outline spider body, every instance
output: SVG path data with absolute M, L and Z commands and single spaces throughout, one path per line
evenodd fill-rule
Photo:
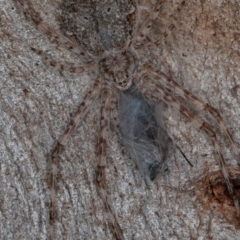
M 133 32 L 136 21 L 136 12 L 137 8 L 135 0 L 117 1 L 98 1 L 92 0 L 86 1 L 78 0 L 73 2 L 68 0 L 64 0 L 60 6 L 61 12 L 61 30 L 67 35 L 75 39 L 78 44 L 82 46 L 91 54 L 95 56 L 100 56 L 105 50 L 120 49 L 126 46 L 126 41 Z
M 137 59 L 135 55 L 130 51 L 122 51 L 124 52 L 111 53 L 105 57 L 100 60 L 99 65 L 99 71 L 103 79 L 107 81 L 109 83 L 115 85 L 118 89 L 123 90 L 125 90 L 129 88 L 132 84 L 132 80 L 134 76 L 137 69 Z
M 61 13 L 61 28 L 65 35 L 69 35 L 91 55 L 97 59 L 96 65 L 98 65 L 99 72 L 102 78 L 102 80 L 114 85 L 121 90 L 125 90 L 131 86 L 132 80 L 136 71 L 138 62 L 136 55 L 133 50 L 129 48 L 130 39 L 135 27 L 136 13 L 137 8 L 135 0 L 130 0 L 121 2 L 115 1 L 110 2 L 106 1 L 87 1 L 77 0 L 74 4 L 70 1 L 66 0 L 60 5 Z
M 107 164 L 107 149 L 109 125 L 109 117 L 111 112 L 116 123 L 120 125 L 120 129 L 125 144 L 135 159 L 146 182 L 153 180 L 160 171 L 166 158 L 167 153 L 172 142 L 163 126 L 154 114 L 157 103 L 163 102 L 177 111 L 189 121 L 209 136 L 215 148 L 229 194 L 233 200 L 236 210 L 236 214 L 239 215 L 239 203 L 223 157 L 215 131 L 209 124 L 193 113 L 187 106 L 174 96 L 179 95 L 184 101 L 191 101 L 196 108 L 210 113 L 216 121 L 219 127 L 226 135 L 235 153 L 240 161 L 239 151 L 230 133 L 217 110 L 182 87 L 174 80 L 154 67 L 151 62 L 147 64 L 141 61 L 140 55 L 158 47 L 162 40 L 161 36 L 156 40 L 151 40 L 147 45 L 144 41 L 157 17 L 163 1 L 157 0 L 151 11 L 143 22 L 139 21 L 138 6 L 134 0 L 124 1 L 100 1 L 94 0 L 86 1 L 80 0 L 72 1 L 66 0 L 61 3 L 60 25 L 61 31 L 56 30 L 44 22 L 28 1 L 18 0 L 25 11 L 40 28 L 55 39 L 59 44 L 63 44 L 68 49 L 89 60 L 85 63 L 81 63 L 80 66 L 69 67 L 56 61 L 49 60 L 48 56 L 40 50 L 32 49 L 46 60 L 52 66 L 67 71 L 79 73 L 95 69 L 96 77 L 94 83 L 81 104 L 75 116 L 58 141 L 52 153 L 51 189 L 50 206 L 50 238 L 53 239 L 54 234 L 55 208 L 57 165 L 57 158 L 62 149 L 66 145 L 73 131 L 80 125 L 93 103 L 100 94 L 102 100 L 100 130 L 98 141 L 98 148 L 96 178 L 97 189 L 108 214 L 113 233 L 116 239 L 124 239 L 124 235 L 118 223 L 116 216 L 112 213 L 104 183 L 104 171 Z M 118 100 L 120 104 L 120 112 L 119 117 L 117 111 Z M 140 64 L 142 69 L 137 71 Z M 174 29 L 170 25 L 169 29 Z

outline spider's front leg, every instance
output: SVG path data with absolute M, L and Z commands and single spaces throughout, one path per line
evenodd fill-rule
M 60 151 L 66 144 L 70 137 L 73 131 L 75 130 L 86 115 L 90 108 L 93 102 L 97 97 L 101 89 L 101 84 L 99 80 L 96 80 L 92 88 L 87 94 L 83 101 L 79 107 L 77 112 L 74 118 L 71 122 L 66 130 L 59 140 L 55 148 L 52 153 L 51 174 L 51 179 L 50 188 L 51 192 L 50 201 L 50 240 L 53 240 L 53 226 L 55 218 L 55 206 L 56 186 L 57 164 L 57 158 Z
M 235 207 L 237 216 L 240 217 L 239 201 L 235 191 L 233 183 L 230 177 L 229 172 L 227 168 L 226 162 L 222 154 L 219 142 L 215 132 L 214 131 L 211 126 L 192 113 L 183 105 L 175 98 L 172 96 L 168 89 L 162 86 L 156 82 L 150 79 L 145 75 L 142 79 L 138 86 L 145 96 L 156 101 L 160 100 L 164 102 L 169 106 L 173 107 L 174 109 L 179 111 L 181 115 L 182 115 L 190 121 L 197 127 L 205 132 L 211 139 L 213 143 L 214 148 L 217 153 L 221 170 L 223 174 L 228 190 L 229 194 L 233 200 Z
M 104 184 L 104 171 L 106 166 L 107 150 L 107 144 L 109 128 L 109 119 L 111 107 L 111 104 L 113 104 L 113 94 L 112 94 L 110 89 L 108 88 L 104 88 L 102 94 L 102 103 L 101 114 L 100 131 L 100 135 L 98 141 L 98 164 L 96 174 L 96 182 L 98 189 L 100 195 L 104 203 L 112 228 L 114 235 L 117 240 L 124 240 L 123 236 L 122 231 L 119 225 L 115 216 L 114 215 L 108 202 L 107 195 Z
M 149 65 L 145 65 L 144 69 L 147 69 L 148 73 L 151 77 L 153 79 L 156 81 L 160 81 L 164 88 L 168 90 L 169 93 L 173 92 L 181 97 L 186 101 L 191 101 L 199 110 L 203 110 L 211 114 L 218 124 L 221 130 L 225 133 L 229 140 L 231 144 L 233 150 L 238 159 L 239 165 L 240 163 L 240 152 L 230 132 L 226 126 L 220 114 L 217 109 L 216 109 L 209 104 L 200 99 L 184 88 L 171 78 L 167 77 L 164 73 L 155 69 Z

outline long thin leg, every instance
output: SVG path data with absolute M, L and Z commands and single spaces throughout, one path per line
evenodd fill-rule
M 56 61 L 51 60 L 49 56 L 44 52 L 35 48 L 31 47 L 31 48 L 34 52 L 42 57 L 46 63 L 47 63 L 51 66 L 56 68 L 60 70 L 66 71 L 74 73 L 78 73 L 90 71 L 94 69 L 96 67 L 95 64 L 87 64 L 80 66 L 74 67 L 76 66 L 69 67 L 65 65 L 69 65 L 71 63 L 68 63 L 62 64 Z
M 96 182 L 98 189 L 100 195 L 104 203 L 107 212 L 109 216 L 110 221 L 113 231 L 114 235 L 117 240 L 123 240 L 123 236 L 122 231 L 118 223 L 116 218 L 112 212 L 112 211 L 107 199 L 107 194 L 104 185 L 104 172 L 106 165 L 107 147 L 107 143 L 109 127 L 109 118 L 111 106 L 111 93 L 109 89 L 104 89 L 102 96 L 101 122 L 100 124 L 101 126 L 100 134 L 98 144 L 99 151 L 98 154 L 98 164 L 96 174 Z
M 185 100 L 191 101 L 198 109 L 203 110 L 210 113 L 215 119 L 228 138 L 235 153 L 238 159 L 240 165 L 240 152 L 233 139 L 228 129 L 225 125 L 223 120 L 220 114 L 217 109 L 216 109 L 207 103 L 203 101 L 185 89 L 180 86 L 177 82 L 172 79 L 168 77 L 163 73 L 152 67 L 148 65 L 144 67 L 145 70 L 146 68 L 148 72 L 153 79 L 159 82 L 170 92 L 174 92 L 174 94 L 177 94 Z
M 77 127 L 83 119 L 89 110 L 93 102 L 97 97 L 101 89 L 101 84 L 99 80 L 96 80 L 93 86 L 93 87 L 87 94 L 80 106 L 74 118 L 70 123 L 68 127 L 60 138 L 57 144 L 52 153 L 51 176 L 51 182 L 50 189 L 51 187 L 50 206 L 50 240 L 53 240 L 53 226 L 55 218 L 54 219 L 55 211 L 55 206 L 56 186 L 57 164 L 57 158 L 60 151 L 66 144 L 71 134 Z
M 175 27 L 172 23 L 166 30 L 160 38 L 155 41 L 153 41 L 138 48 L 135 50 L 139 53 L 144 53 L 148 51 L 150 51 L 160 46 L 162 43 L 172 31 Z
M 66 37 L 59 31 L 52 28 L 45 22 L 44 22 L 40 16 L 33 8 L 27 0 L 18 0 L 25 12 L 32 20 L 32 21 L 44 31 L 48 34 L 53 37 L 59 42 L 63 44 L 64 46 L 68 46 L 68 49 L 82 56 L 88 56 L 90 59 L 91 57 L 86 52 L 79 48 L 79 44 L 78 44 L 75 42 Z
M 117 130 L 119 127 L 119 111 L 118 100 L 115 96 L 115 98 L 112 98 L 111 103 L 111 118 L 113 121 L 114 125 L 116 128 Z
M 212 129 L 210 125 L 209 125 L 193 114 L 173 97 L 172 95 L 159 84 L 143 77 L 142 82 L 138 83 L 138 86 L 143 93 L 144 93 L 144 95 L 156 101 L 160 101 L 158 100 L 164 101 L 167 105 L 172 107 L 177 110 L 185 117 L 201 130 L 202 130 L 209 135 L 213 143 L 215 149 L 218 155 L 219 161 L 224 178 L 228 189 L 228 191 L 234 202 L 234 203 L 236 210 L 237 216 L 240 217 L 240 215 L 239 202 L 234 189 L 233 186 L 232 182 L 230 179 L 229 173 L 227 169 L 225 160 L 220 150 L 220 146 L 218 142 L 218 140 L 215 133 Z M 148 90 L 144 90 L 143 85 L 147 88 L 148 88 Z
M 135 47 L 138 48 L 142 41 L 147 35 L 152 25 L 154 20 L 156 19 L 159 13 L 159 11 L 161 7 L 163 0 L 157 0 L 157 1 L 153 10 L 148 18 L 142 26 L 140 27 L 135 36 L 134 36 L 132 41 Z
M 152 50 L 160 46 L 162 43 L 172 31 L 175 27 L 176 19 L 173 18 L 172 23 L 168 26 L 164 32 L 157 40 L 151 41 L 148 43 L 138 47 L 136 50 L 140 53 L 144 53 L 144 52 Z M 181 6 L 178 6 L 177 9 L 178 13 L 181 10 Z M 180 3 L 180 5 L 184 5 L 185 1 L 182 1 L 182 3 Z

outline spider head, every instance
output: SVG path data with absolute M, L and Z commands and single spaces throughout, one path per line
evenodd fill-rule
M 103 78 L 103 79 L 117 87 L 117 88 L 121 90 L 125 90 L 129 88 L 131 86 L 133 77 L 134 77 L 137 66 L 137 59 L 135 55 L 131 52 L 129 51 L 124 51 L 120 52 L 114 53 L 109 54 L 101 59 L 99 63 L 99 69 L 100 73 Z

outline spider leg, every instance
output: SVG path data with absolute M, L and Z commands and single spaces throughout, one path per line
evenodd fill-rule
M 53 240 L 53 229 L 55 210 L 55 206 L 56 186 L 57 164 L 57 158 L 60 151 L 66 144 L 73 131 L 74 131 L 83 119 L 89 110 L 93 102 L 97 97 L 101 89 L 101 84 L 99 80 L 96 80 L 91 90 L 88 92 L 83 101 L 79 107 L 77 112 L 75 116 L 71 122 L 70 123 L 68 127 L 58 141 L 58 142 L 52 153 L 51 174 L 51 182 L 50 189 L 51 193 L 50 200 L 50 239 Z
M 79 66 L 65 66 L 67 65 L 71 65 L 71 63 L 63 64 L 60 63 L 56 61 L 51 60 L 50 58 L 45 52 L 32 47 L 31 46 L 31 50 L 35 51 L 34 52 L 42 57 L 46 63 L 47 63 L 51 66 L 56 68 L 60 70 L 66 71 L 74 73 L 78 73 L 90 71 L 94 69 L 95 65 L 93 64 L 87 64 Z
M 138 53 L 144 53 L 144 52 L 152 50 L 160 46 L 164 40 L 164 38 L 165 40 L 172 31 L 175 27 L 175 25 L 171 24 L 170 24 L 161 37 L 154 41 L 152 41 L 149 43 L 138 47 L 136 50 Z
M 112 98 L 111 103 L 111 118 L 113 122 L 115 127 L 117 128 L 115 129 L 119 129 L 119 112 L 118 99 L 116 98 Z
M 175 27 L 176 19 L 173 18 L 172 23 L 168 26 L 164 32 L 158 39 L 154 40 L 154 41 L 150 39 L 151 41 L 148 43 L 141 45 L 140 46 L 140 42 L 136 45 L 137 49 L 136 47 L 137 52 L 142 53 L 152 50 L 160 46 L 162 43 L 168 36 L 172 31 Z M 177 8 L 177 12 L 179 12 L 181 10 L 181 6 L 178 6 Z M 185 1 L 183 1 L 179 4 L 182 5 L 186 4 L 185 3 Z
M 238 159 L 240 165 L 240 153 L 237 146 L 236 145 L 231 134 L 227 127 L 226 127 L 222 118 L 220 114 L 217 109 L 216 109 L 207 103 L 203 101 L 185 89 L 180 86 L 177 82 L 170 78 L 160 71 L 157 70 L 150 66 L 146 66 L 146 68 L 148 72 L 153 79 L 158 81 L 160 80 L 162 85 L 170 92 L 173 92 L 177 94 L 185 100 L 189 101 L 189 100 L 194 104 L 195 104 L 198 109 L 203 110 L 209 113 L 214 117 L 219 126 L 224 132 L 228 138 L 235 153 Z
M 30 3 L 25 0 L 18 0 L 18 1 L 26 14 L 27 15 L 30 17 L 32 21 L 44 31 L 48 34 L 53 37 L 59 42 L 68 47 L 68 49 L 82 56 L 86 56 L 90 58 L 92 58 L 86 52 L 79 48 L 79 44 L 66 37 L 59 31 L 50 27 L 46 22 L 44 22 L 40 16 L 34 9 L 30 4 Z
M 153 22 L 157 17 L 159 13 L 159 11 L 163 2 L 163 0 L 157 0 L 156 4 L 155 5 L 153 10 L 148 18 L 145 22 L 139 29 L 136 33 L 137 34 L 133 37 L 132 42 L 133 42 L 135 47 L 138 48 L 141 43 L 141 42 L 147 35 L 148 34 L 151 27 L 153 23 Z
M 203 121 L 192 113 L 186 108 L 165 89 L 160 84 L 145 78 L 147 76 L 143 77 L 141 82 L 137 84 L 140 89 L 144 94 L 145 96 L 150 98 L 156 101 L 160 101 L 158 100 L 164 101 L 167 105 L 172 107 L 177 110 L 185 117 L 189 120 L 197 127 L 201 130 L 208 134 L 212 141 L 216 152 L 217 152 L 221 169 L 228 189 L 228 191 L 234 202 L 235 207 L 238 218 L 240 215 L 239 202 L 234 189 L 233 184 L 230 178 L 229 173 L 227 169 L 225 160 L 220 150 L 220 146 L 215 132 L 213 130 L 210 125 Z M 144 87 L 146 88 L 149 90 L 144 90 Z
M 104 185 L 104 170 L 106 166 L 107 143 L 107 142 L 109 127 L 109 118 L 111 106 L 111 99 L 113 98 L 110 89 L 104 89 L 102 93 L 102 100 L 101 119 L 100 128 L 101 126 L 100 134 L 98 142 L 98 164 L 96 174 L 96 182 L 98 189 L 100 195 L 103 201 L 110 220 L 111 225 L 113 229 L 114 235 L 115 236 L 117 240 L 122 240 L 123 236 L 122 231 L 118 223 L 116 218 L 112 212 L 112 211 L 107 199 L 107 194 Z

